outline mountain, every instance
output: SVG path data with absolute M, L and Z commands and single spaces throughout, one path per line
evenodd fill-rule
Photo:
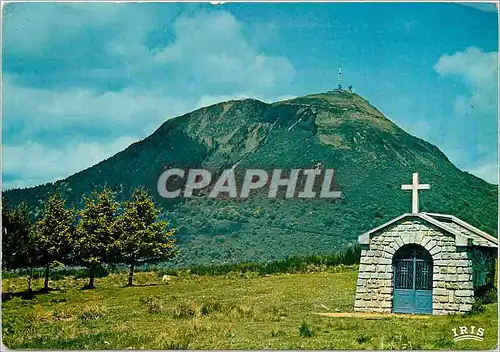
M 105 185 L 114 189 L 120 198 L 129 196 L 133 188 L 142 185 L 148 188 L 167 211 L 167 217 L 178 230 L 177 237 L 181 250 L 175 265 L 187 265 L 195 263 L 232 262 L 247 260 L 268 260 L 291 255 L 321 253 L 336 251 L 356 240 L 359 234 L 411 209 L 411 192 L 401 191 L 400 185 L 410 183 L 412 172 L 419 172 L 421 182 L 431 184 L 431 189 L 420 192 L 420 211 L 452 214 L 496 236 L 497 212 L 497 187 L 455 167 L 437 147 L 405 132 L 364 99 L 353 93 L 344 91 L 310 95 L 270 104 L 250 99 L 218 103 L 166 121 L 151 135 L 112 157 L 56 183 L 8 191 L 4 193 L 14 204 L 24 201 L 34 208 L 58 187 L 71 203 L 81 206 L 82 195 Z M 324 167 L 335 169 L 335 183 L 342 193 L 342 199 L 269 199 L 260 191 L 246 200 L 230 199 L 211 199 L 202 193 L 195 198 L 167 200 L 157 194 L 157 179 L 167 167 L 221 170 L 234 167 L 237 173 L 250 168 L 275 169 L 312 168 L 319 163 Z

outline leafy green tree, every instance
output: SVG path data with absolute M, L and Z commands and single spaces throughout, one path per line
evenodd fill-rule
M 117 238 L 118 232 L 117 222 L 118 216 L 119 204 L 115 199 L 115 195 L 110 189 L 106 188 L 101 192 L 93 191 L 90 197 L 84 197 L 85 207 L 79 212 L 79 221 L 77 225 L 75 244 L 74 248 L 77 262 L 86 267 L 89 273 L 89 283 L 84 288 L 94 288 L 94 279 L 96 271 L 103 264 L 111 261 L 111 252 L 112 246 Z
M 176 229 L 169 229 L 169 225 L 167 221 L 158 219 L 162 212 L 161 208 L 156 206 L 148 193 L 142 188 L 138 188 L 134 190 L 131 200 L 124 203 L 123 213 L 119 218 L 119 222 L 120 235 L 114 246 L 118 254 L 118 259 L 129 266 L 128 286 L 132 286 L 135 267 L 140 264 L 164 261 L 172 258 L 176 255 L 174 234 Z
M 66 201 L 57 190 L 49 198 L 44 205 L 43 214 L 41 219 L 36 222 L 36 235 L 41 257 L 40 262 L 45 268 L 44 290 L 49 290 L 48 286 L 50 267 L 57 262 L 64 263 L 68 262 L 72 247 L 75 227 L 75 217 L 74 210 L 66 206 Z
M 14 230 L 13 227 L 12 210 L 8 201 L 5 197 L 2 197 L 2 260 L 2 264 L 3 268 L 8 268 L 12 260 L 13 254 L 14 249 L 11 243 L 15 237 L 13 235 Z
M 24 203 L 12 209 L 7 201 L 4 197 L 2 207 L 2 221 L 3 225 L 2 234 L 2 262 L 3 268 L 7 269 L 28 268 L 28 291 L 31 291 L 31 284 L 33 269 L 39 262 L 39 254 L 33 224 L 31 221 L 28 206 Z

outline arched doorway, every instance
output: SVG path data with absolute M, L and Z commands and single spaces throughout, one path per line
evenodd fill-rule
M 413 244 L 407 244 L 398 249 L 394 255 L 393 260 L 394 285 L 393 304 L 393 313 L 399 313 L 422 314 L 432 314 L 432 292 L 433 284 L 432 280 L 433 272 L 433 264 L 431 255 L 426 249 L 419 245 Z

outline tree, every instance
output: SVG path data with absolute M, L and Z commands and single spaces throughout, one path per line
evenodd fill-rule
M 118 255 L 118 259 L 129 266 L 128 286 L 132 286 L 135 267 L 139 264 L 157 262 L 167 260 L 172 258 L 176 255 L 174 235 L 176 229 L 169 229 L 167 221 L 158 219 L 162 212 L 161 208 L 157 207 L 147 192 L 142 188 L 138 188 L 134 190 L 131 201 L 125 201 L 123 213 L 118 220 L 120 235 L 114 246 Z
M 36 224 L 36 231 L 37 241 L 41 257 L 41 263 L 45 268 L 44 290 L 49 290 L 48 286 L 50 266 L 56 262 L 61 262 L 63 263 L 68 262 L 73 240 L 75 227 L 74 225 L 75 221 L 74 210 L 66 207 L 66 201 L 57 190 L 49 198 L 45 203 L 42 218 Z
M 85 205 L 79 214 L 79 221 L 76 228 L 75 253 L 78 262 L 87 268 L 89 273 L 89 283 L 84 287 L 89 289 L 94 288 L 94 279 L 96 270 L 104 263 L 111 261 L 111 249 L 118 236 L 117 220 L 119 204 L 115 199 L 114 193 L 110 189 L 106 188 L 101 192 L 93 191 L 90 197 L 84 197 Z
M 34 267 L 38 264 L 39 256 L 38 247 L 34 230 L 29 214 L 29 210 L 25 202 L 15 208 L 11 208 L 8 202 L 4 197 L 2 207 L 2 262 L 3 268 L 7 269 L 28 268 L 28 277 L 27 288 L 28 292 L 32 291 L 31 286 L 32 275 Z

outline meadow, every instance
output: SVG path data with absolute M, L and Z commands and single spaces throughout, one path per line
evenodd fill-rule
M 336 266 L 320 272 L 287 274 L 259 275 L 251 272 L 209 276 L 200 276 L 187 272 L 172 276 L 169 284 L 162 282 L 162 272 L 138 272 L 134 278 L 136 286 L 126 287 L 127 273 L 113 273 L 96 280 L 96 288 L 91 290 L 82 289 L 87 280 L 76 276 L 68 276 L 49 282 L 53 290 L 44 293 L 35 291 L 43 287 L 43 279 L 35 278 L 33 284 L 34 293 L 29 296 L 22 294 L 26 286 L 26 277 L 4 278 L 2 282 L 3 297 L 2 310 L 2 339 L 5 346 L 16 349 L 396 349 L 494 349 L 497 345 L 497 304 L 488 304 L 484 313 L 466 316 L 429 316 L 424 318 L 398 315 L 355 317 L 327 317 L 317 313 L 353 312 L 357 266 Z M 452 328 L 472 325 L 485 328 L 484 341 L 453 341 Z

